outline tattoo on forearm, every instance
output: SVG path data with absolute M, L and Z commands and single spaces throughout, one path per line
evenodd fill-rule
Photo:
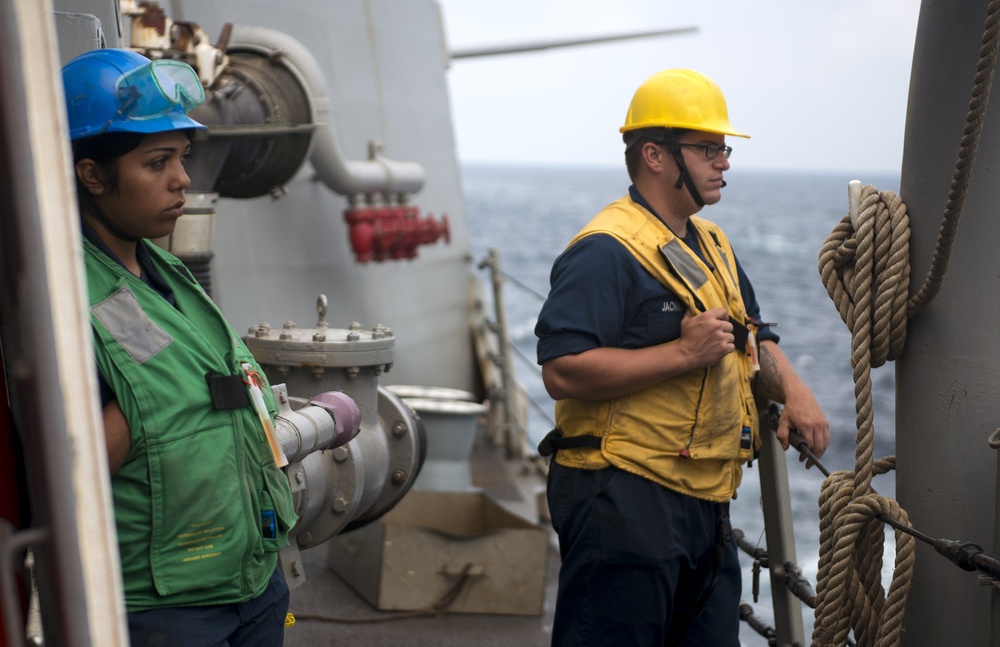
M 768 349 L 767 346 L 762 344 L 759 351 L 759 358 L 760 370 L 757 376 L 757 385 L 761 394 L 769 399 L 780 402 L 784 402 L 784 391 L 782 378 L 775 358 Z

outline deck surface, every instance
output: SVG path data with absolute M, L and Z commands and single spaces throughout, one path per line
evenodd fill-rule
M 388 647 L 468 647 L 547 647 L 551 640 L 551 629 L 559 565 L 559 557 L 553 541 L 549 545 L 544 611 L 540 616 L 528 616 L 449 613 L 414 618 L 396 619 L 396 613 L 378 611 L 327 567 L 326 546 L 320 546 L 304 551 L 302 555 L 308 582 L 292 593 L 290 611 L 300 619 L 286 631 L 285 647 L 369 646 Z M 476 441 L 471 462 L 472 483 L 498 502 L 528 518 L 538 518 L 534 493 L 542 486 L 541 479 L 533 474 L 524 474 L 517 463 L 508 460 L 483 437 Z M 301 616 L 323 616 L 328 620 L 306 619 Z

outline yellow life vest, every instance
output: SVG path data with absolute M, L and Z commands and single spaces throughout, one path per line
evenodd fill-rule
M 599 469 L 612 465 L 693 497 L 720 502 L 733 498 L 742 476 L 742 465 L 759 445 L 756 408 L 751 388 L 754 360 L 747 352 L 734 351 L 712 367 L 693 370 L 627 396 L 601 401 L 566 399 L 556 402 L 557 427 L 565 438 L 589 435 L 601 437 L 600 450 L 588 447 L 559 450 L 555 458 L 560 465 L 584 469 Z M 692 314 L 723 306 L 735 322 L 747 326 L 747 318 L 741 294 L 733 250 L 719 226 L 693 215 L 689 221 L 711 268 L 654 215 L 627 196 L 607 206 L 575 236 L 570 245 L 589 235 L 604 234 L 615 237 L 646 269 L 683 302 Z

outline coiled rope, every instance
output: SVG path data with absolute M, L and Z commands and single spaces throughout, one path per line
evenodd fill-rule
M 972 174 L 997 61 L 1000 0 L 990 0 L 965 127 L 931 264 L 924 282 L 911 299 L 907 299 L 910 274 L 909 251 L 909 221 L 903 201 L 891 191 L 878 192 L 873 186 L 863 186 L 855 225 L 847 214 L 824 242 L 819 255 L 819 273 L 841 317 L 852 333 L 852 364 L 855 387 L 857 432 L 854 470 L 834 472 L 823 483 L 820 498 L 820 549 L 813 647 L 844 646 L 852 628 L 858 647 L 880 647 L 900 644 L 903 612 L 910 585 L 914 560 L 914 538 L 896 530 L 896 558 L 888 594 L 883 590 L 881 577 L 885 527 L 876 515 L 910 526 L 906 513 L 894 500 L 878 495 L 871 486 L 872 477 L 895 468 L 895 456 L 873 461 L 874 438 L 871 370 L 899 357 L 905 344 L 906 323 L 932 301 L 943 283 Z

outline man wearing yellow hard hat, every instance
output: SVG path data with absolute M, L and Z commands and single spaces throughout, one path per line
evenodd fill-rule
M 754 290 L 722 228 L 694 214 L 721 199 L 732 150 L 725 137 L 749 137 L 731 126 L 724 96 L 712 79 L 690 69 L 671 69 L 654 74 L 635 91 L 622 129 L 630 185 L 628 194 L 607 206 L 572 239 L 553 265 L 550 293 L 537 322 L 538 356 L 547 390 L 556 401 L 557 428 L 539 445 L 540 454 L 554 454 L 549 476 L 548 501 L 562 556 L 553 645 L 668 645 L 738 647 L 741 576 L 727 509 L 742 477 L 742 466 L 759 447 L 755 394 L 785 404 L 777 436 L 787 449 L 789 428 L 796 428 L 819 457 L 829 444 L 829 425 L 817 402 L 777 345 L 778 337 L 763 320 Z

